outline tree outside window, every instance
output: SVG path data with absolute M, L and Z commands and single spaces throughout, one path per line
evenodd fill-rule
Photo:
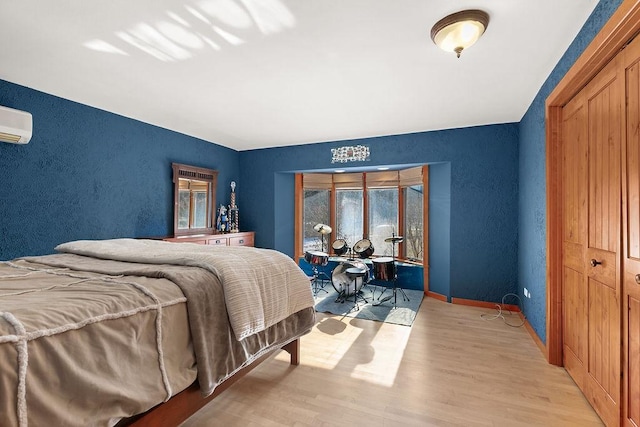
M 319 223 L 326 224 L 330 224 L 330 213 L 329 209 L 330 195 L 330 190 L 304 190 L 303 235 L 303 251 L 322 251 L 322 238 L 320 234 L 314 230 L 314 226 Z M 329 252 L 328 246 L 330 243 L 328 241 L 330 237 L 324 237 L 324 248 L 325 252 Z
M 355 243 L 363 238 L 363 225 L 362 221 L 363 201 L 363 190 L 336 190 L 336 238 L 344 239 L 350 247 L 354 247 Z

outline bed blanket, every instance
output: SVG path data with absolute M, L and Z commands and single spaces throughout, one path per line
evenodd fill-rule
M 218 277 L 224 289 L 224 296 L 231 326 L 238 341 L 264 330 L 300 310 L 315 306 L 308 278 L 292 259 L 279 251 L 241 246 L 211 246 L 188 243 L 178 243 L 150 240 L 128 239 L 96 240 L 85 240 L 70 242 L 57 246 L 56 251 L 113 260 L 149 264 L 165 264 L 201 267 L 210 271 Z
M 316 321 L 313 308 L 302 310 L 263 331 L 238 342 L 229 324 L 221 284 L 214 274 L 202 268 L 167 265 L 149 265 L 99 259 L 64 253 L 0 263 L 0 390 L 0 425 L 6 425 L 47 425 L 113 425 L 114 420 L 144 411 L 188 386 L 197 377 L 204 395 L 210 394 L 218 384 L 269 350 L 280 347 L 308 332 Z M 185 308 L 185 292 L 181 289 L 188 289 L 193 301 Z

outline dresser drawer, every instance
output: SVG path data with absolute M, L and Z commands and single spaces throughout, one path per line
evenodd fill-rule
M 249 234 L 245 236 L 230 237 L 229 239 L 229 246 L 253 246 L 254 244 L 253 238 L 253 234 Z
M 211 245 L 218 245 L 227 246 L 228 244 L 228 239 L 224 237 L 215 237 L 217 238 L 207 239 L 207 240 L 206 244 Z

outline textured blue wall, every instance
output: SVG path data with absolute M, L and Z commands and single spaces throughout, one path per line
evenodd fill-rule
M 575 39 L 543 85 L 520 123 L 519 181 L 520 185 L 519 206 L 518 281 L 518 295 L 522 296 L 524 286 L 531 292 L 531 298 L 523 301 L 524 311 L 530 323 L 542 341 L 546 343 L 546 199 L 545 138 L 545 100 L 558 83 L 620 4 L 621 0 L 604 0 L 599 3 Z
M 450 285 L 451 267 L 450 263 L 451 253 L 450 245 L 451 227 L 450 221 L 451 215 L 451 163 L 438 163 L 430 165 L 429 174 L 429 249 L 430 273 L 429 290 L 445 296 L 450 301 L 451 294 Z
M 432 242 L 431 252 L 443 249 L 450 254 L 450 292 L 453 297 L 490 301 L 500 301 L 503 295 L 517 289 L 518 133 L 518 124 L 497 125 L 327 143 L 240 152 L 241 178 L 245 191 L 241 208 L 243 226 L 256 231 L 256 246 L 275 248 L 293 256 L 293 194 L 291 188 L 292 173 L 296 171 L 325 170 L 348 167 L 356 168 L 423 163 L 451 163 L 450 242 Z M 331 164 L 331 148 L 359 144 L 367 145 L 370 149 L 370 161 L 339 164 Z M 290 175 L 288 181 L 281 175 Z M 287 230 L 281 226 L 287 224 Z
M 26 145 L 0 143 L 0 168 L 2 175 L 0 186 L 0 261 L 20 256 L 52 253 L 54 246 L 62 242 L 77 239 L 159 236 L 171 234 L 173 227 L 173 191 L 171 163 L 176 162 L 217 169 L 219 173 L 218 200 L 229 204 L 229 182 L 233 179 L 239 181 L 239 152 L 200 140 L 0 80 L 0 105 L 30 112 L 33 116 L 34 132 L 32 140 Z
M 291 237 L 292 228 L 294 223 L 290 219 L 294 211 L 294 199 L 290 196 L 295 193 L 295 175 L 291 173 L 276 173 L 274 176 L 274 183 L 273 188 L 279 189 L 274 194 L 274 201 L 272 209 L 274 213 L 274 243 L 272 247 L 276 248 L 285 253 L 292 255 L 294 252 L 294 241 Z M 325 249 L 330 243 L 325 237 Z

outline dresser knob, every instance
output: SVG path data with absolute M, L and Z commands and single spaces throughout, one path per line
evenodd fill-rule
M 603 263 L 600 261 L 595 260 L 597 259 L 592 259 L 591 258 L 590 263 L 592 267 L 597 267 L 595 266 L 600 265 Z

